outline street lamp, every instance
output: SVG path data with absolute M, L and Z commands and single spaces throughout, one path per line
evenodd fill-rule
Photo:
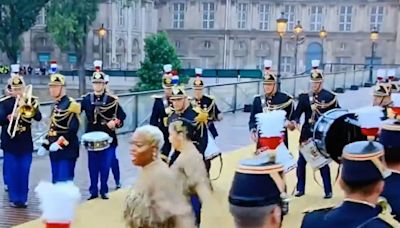
M 98 34 L 101 39 L 101 59 L 104 65 L 104 38 L 106 35 L 107 34 L 107 30 L 104 28 L 104 24 L 102 24 L 98 31 Z
M 278 91 L 280 91 L 281 83 L 281 63 L 282 47 L 283 35 L 284 37 L 286 30 L 287 32 L 287 24 L 288 20 L 284 17 L 284 12 L 281 12 L 281 17 L 277 19 L 277 32 L 279 36 L 279 43 L 278 62 L 278 75 L 277 73 L 278 81 Z
M 299 20 L 294 28 L 295 42 L 296 42 L 295 49 L 295 54 L 294 59 L 295 57 L 294 64 L 295 62 L 294 70 L 294 74 L 297 75 L 297 61 L 298 51 L 298 47 L 300 43 L 300 36 L 303 31 L 303 29 L 300 23 L 300 21 Z
M 379 37 L 379 33 L 376 27 L 374 27 L 370 33 L 370 39 L 372 43 L 371 48 L 370 68 L 369 71 L 369 86 L 372 86 L 373 84 L 373 67 L 375 55 L 376 42 L 378 41 Z
M 324 70 L 324 60 L 323 62 L 324 56 L 324 41 L 326 38 L 328 34 L 323 25 L 319 33 L 319 34 L 321 41 L 322 51 L 321 56 L 321 60 L 322 70 Z

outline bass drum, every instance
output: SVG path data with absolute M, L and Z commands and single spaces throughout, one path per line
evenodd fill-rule
M 345 145 L 357 141 L 366 140 L 366 136 L 361 133 L 361 128 L 357 124 L 357 120 L 354 113 L 349 113 L 348 110 L 342 109 L 333 109 L 326 112 L 321 116 L 319 118 L 314 127 L 313 135 L 313 139 L 315 143 L 316 147 L 320 153 L 326 157 L 330 157 L 339 164 L 341 161 L 342 151 Z

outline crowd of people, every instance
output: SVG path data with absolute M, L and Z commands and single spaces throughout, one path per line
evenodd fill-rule
M 285 180 L 286 173 L 296 169 L 297 179 L 295 197 L 303 197 L 306 193 L 305 170 L 308 162 L 314 170 L 320 170 L 324 188 L 323 199 L 331 199 L 333 194 L 329 164 L 333 159 L 341 163 L 340 184 L 345 196 L 341 204 L 333 208 L 323 208 L 307 212 L 300 227 L 399 227 L 400 213 L 400 124 L 397 116 L 400 110 L 399 87 L 392 72 L 378 71 L 377 83 L 374 88 L 372 107 L 353 113 L 346 113 L 339 118 L 331 115 L 341 110 L 337 96 L 332 92 L 323 88 L 324 74 L 318 69 L 319 61 L 313 61 L 313 69 L 310 75 L 310 90 L 300 94 L 296 105 L 292 96 L 278 90 L 276 74 L 271 70 L 272 62 L 266 60 L 263 79 L 264 93 L 254 97 L 248 125 L 250 136 L 257 146 L 253 157 L 241 160 L 236 169 L 228 197 L 229 209 L 237 228 L 281 227 L 285 215 L 289 213 L 289 196 Z M 214 141 L 218 135 L 214 122 L 221 121 L 223 117 L 213 97 L 203 94 L 204 82 L 201 77 L 202 69 L 196 69 L 196 77 L 193 82 L 194 96 L 188 97 L 184 86 L 179 85 L 179 77 L 172 65 L 166 64 L 161 79 L 165 95 L 155 97 L 149 125 L 142 126 L 136 129 L 130 140 L 130 154 L 133 165 L 142 168 L 138 177 L 126 198 L 123 214 L 126 225 L 133 228 L 162 227 L 199 227 L 205 207 L 215 203 L 210 175 L 211 160 L 221 155 Z M 86 95 L 80 104 L 65 94 L 65 77 L 55 71 L 50 76 L 49 90 L 56 103 L 53 109 L 48 134 L 37 154 L 50 156 L 53 183 L 73 181 L 75 164 L 79 156 L 79 141 L 77 133 L 80 124 L 79 117 L 84 110 L 87 121 L 86 132 L 81 139 L 89 154 L 90 200 L 97 198 L 108 199 L 108 177 L 111 169 L 119 187 L 119 165 L 115 154 L 118 143 L 115 130 L 123 126 L 126 115 L 116 96 L 107 91 L 107 76 L 100 70 L 101 62 L 95 62 L 96 69 L 92 76 L 93 92 Z M 28 180 L 33 148 L 31 132 L 31 120 L 40 121 L 41 117 L 37 99 L 30 95 L 17 71 L 12 70 L 8 92 L 0 101 L 1 146 L 5 154 L 4 167 L 4 180 L 9 192 L 10 205 L 18 208 L 27 206 Z M 300 130 L 299 157 L 296 162 L 288 149 L 288 131 Z M 335 144 L 325 142 L 328 138 L 321 138 L 322 146 L 317 143 L 317 131 L 326 136 L 331 129 L 343 133 L 344 137 L 329 138 Z M 328 126 L 321 126 L 327 116 L 337 121 Z M 337 122 L 349 124 L 337 126 Z M 97 184 L 100 176 L 100 190 Z

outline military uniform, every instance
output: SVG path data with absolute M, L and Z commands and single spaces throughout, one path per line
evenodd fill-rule
M 313 137 L 313 128 L 315 123 L 322 114 L 332 109 L 339 108 L 339 106 L 336 95 L 330 91 L 321 88 L 320 92 L 311 94 L 307 93 L 300 93 L 297 106 L 293 114 L 293 118 L 299 123 L 301 117 L 304 112 L 305 120 L 301 130 L 300 139 L 300 144 L 308 140 Z M 301 196 L 304 195 L 305 189 L 305 167 L 307 162 L 302 154 L 303 153 L 299 153 L 298 165 L 297 170 L 297 176 L 298 180 L 297 185 L 297 196 Z M 324 188 L 325 194 L 325 198 L 331 198 L 332 192 L 330 173 L 329 165 L 324 165 L 320 170 L 323 181 Z M 316 82 L 322 82 L 323 76 L 321 72 L 317 70 L 313 70 L 311 74 L 311 81 Z
M 0 99 L 0 114 L 1 136 L 1 148 L 4 153 L 4 161 L 3 165 L 5 183 L 8 187 L 10 204 L 14 207 L 26 207 L 29 188 L 29 174 L 32 160 L 33 144 L 31 129 L 32 120 L 39 121 L 43 118 L 39 109 L 39 103 L 36 97 L 31 97 L 31 102 L 32 112 L 28 114 L 20 112 L 22 107 L 18 106 L 11 123 L 8 116 L 13 115 L 14 106 L 16 101 L 16 97 L 5 96 Z M 11 88 L 24 88 L 25 85 L 22 78 L 17 73 L 18 71 L 13 70 L 14 74 L 10 81 Z M 17 118 L 18 112 L 20 116 L 19 121 Z M 20 68 L 12 65 L 12 68 Z M 10 124 L 12 124 L 10 130 L 8 129 Z M 21 99 L 26 100 L 22 96 Z M 13 129 L 16 129 L 14 134 Z
M 308 211 L 303 220 L 301 227 L 305 228 L 312 227 L 323 227 L 330 228 L 343 227 L 347 228 L 354 227 L 398 227 L 399 223 L 390 214 L 390 207 L 384 199 L 378 201 L 374 204 L 361 199 L 345 198 L 343 203 L 334 208 L 330 207 L 312 211 Z M 353 190 L 348 190 L 357 192 L 362 190 L 363 186 L 368 187 L 372 184 L 379 184 L 383 179 L 385 175 L 385 169 L 381 159 L 384 153 L 382 145 L 376 142 L 360 141 L 346 145 L 343 150 L 343 164 L 341 174 L 341 178 L 344 184 L 351 188 L 351 186 L 355 186 Z
M 391 165 L 396 165 L 400 164 L 400 143 L 399 139 L 400 133 L 400 124 L 396 123 L 391 124 L 387 124 L 382 127 L 379 139 L 380 143 L 384 146 L 385 152 L 385 160 L 390 168 Z M 382 196 L 385 197 L 392 208 L 392 214 L 394 214 L 397 221 L 400 221 L 400 170 L 396 169 L 391 169 L 391 174 L 385 180 L 385 186 L 383 191 Z
M 121 128 L 126 117 L 125 113 L 120 105 L 117 97 L 105 91 L 101 94 L 90 93 L 83 97 L 81 105 L 82 105 L 82 111 L 85 111 L 87 121 L 86 132 L 100 131 L 108 134 L 113 140 L 109 148 L 102 151 L 88 151 L 89 157 L 89 167 L 90 179 L 91 181 L 89 190 L 91 194 L 91 199 L 98 197 L 99 192 L 98 189 L 98 180 L 99 174 L 101 184 L 100 193 L 103 199 L 108 199 L 107 192 L 108 194 L 108 187 L 107 183 L 109 175 L 109 171 L 111 167 L 111 163 L 115 155 L 116 148 L 118 144 L 115 129 L 110 129 L 107 125 L 108 122 L 113 120 L 116 124 L 116 128 Z M 93 72 L 93 83 L 104 83 L 104 73 L 100 72 Z
M 204 153 L 207 147 L 208 140 L 208 136 L 206 123 L 207 123 L 208 114 L 204 112 L 198 107 L 193 107 L 190 103 L 187 108 L 181 112 L 178 112 L 175 110 L 172 111 L 168 118 L 168 126 L 172 122 L 180 118 L 184 118 L 188 120 L 193 122 L 196 126 L 195 131 L 194 131 L 191 139 L 196 147 L 203 156 L 204 159 Z M 169 99 L 187 99 L 187 97 L 183 87 L 179 86 L 174 86 L 172 89 L 172 95 Z M 179 155 L 179 152 L 174 151 L 171 157 L 170 161 L 170 165 L 174 164 L 173 163 Z M 208 172 L 210 166 L 209 161 L 205 161 L 206 167 Z
M 256 95 L 254 98 L 251 110 L 250 118 L 248 123 L 250 131 L 255 132 L 257 129 L 256 114 L 276 110 L 282 110 L 286 111 L 286 120 L 292 120 L 292 116 L 294 107 L 293 97 L 284 92 L 274 91 L 270 94 Z M 264 63 L 265 67 L 264 78 L 263 84 L 274 84 L 276 87 L 277 79 L 274 73 L 270 71 L 270 66 L 272 63 L 268 61 Z M 286 146 L 288 146 L 287 131 L 285 129 L 285 136 L 284 141 Z
M 111 170 L 115 181 L 116 187 L 116 189 L 120 189 L 121 187 L 120 176 L 120 172 L 119 161 L 116 154 L 116 150 L 115 152 L 111 162 Z M 105 79 L 106 88 L 106 92 L 110 94 L 111 93 L 108 86 L 109 80 L 109 75 L 105 75 L 104 79 Z
M 258 157 L 242 160 L 236 170 L 229 193 L 228 200 L 231 213 L 238 228 L 240 222 L 242 227 L 248 226 L 255 227 L 266 227 L 267 221 L 262 221 L 268 219 L 271 223 L 273 220 L 275 224 L 270 224 L 274 227 L 281 227 L 282 217 L 280 221 L 276 221 L 268 218 L 274 214 L 276 214 L 268 210 L 273 206 L 273 210 L 277 210 L 283 204 L 283 196 L 285 185 L 284 180 L 281 174 L 283 171 L 283 165 L 275 163 L 276 162 L 267 156 L 262 159 Z M 266 209 L 265 213 L 259 212 L 259 215 L 265 218 L 256 218 L 254 215 L 250 216 L 252 210 L 259 208 L 257 210 Z M 254 224 L 254 220 L 262 220 L 261 224 Z
M 382 119 L 384 120 L 388 119 L 388 111 L 392 105 L 391 96 L 392 91 L 394 92 L 396 89 L 397 91 L 396 86 L 392 85 L 392 83 L 388 82 L 388 80 L 386 77 L 386 71 L 382 69 L 379 69 L 377 73 L 377 82 L 375 86 L 374 85 L 373 95 L 375 99 L 379 101 L 379 103 L 373 105 L 381 106 L 383 109 L 384 115 Z
M 152 97 L 155 99 L 154 102 L 150 119 L 150 125 L 156 126 L 163 132 L 164 138 L 164 144 L 161 150 L 161 156 L 164 161 L 167 161 L 169 154 L 171 150 L 171 145 L 168 138 L 168 128 L 167 117 L 171 114 L 172 110 L 172 103 L 170 102 L 168 97 L 156 95 Z M 164 74 L 162 80 L 162 82 L 164 89 L 169 89 L 173 86 L 172 81 L 172 73 L 171 75 L 172 66 L 168 65 L 164 65 Z
M 65 181 L 70 181 L 74 179 L 74 173 L 76 161 L 79 156 L 79 150 L 80 144 L 77 136 L 80 124 L 79 118 L 80 112 L 80 105 L 72 98 L 65 95 L 57 99 L 53 107 L 50 119 L 51 121 L 49 130 L 46 136 L 46 141 L 42 144 L 43 148 L 50 151 L 50 156 L 52 176 L 52 181 L 53 183 Z M 65 79 L 63 75 L 56 73 L 51 75 L 49 86 L 65 86 Z
M 208 129 L 212 135 L 214 139 L 218 136 L 218 133 L 214 123 L 214 121 L 218 121 L 220 120 L 221 112 L 218 108 L 218 107 L 215 101 L 215 98 L 209 95 L 203 95 L 199 98 L 193 98 L 192 102 L 192 106 L 201 108 L 204 111 L 208 113 Z M 196 77 L 194 81 L 193 82 L 193 88 L 196 90 L 202 90 L 204 87 L 204 82 L 200 77 L 202 74 L 202 69 L 198 68 L 195 69 L 196 73 Z

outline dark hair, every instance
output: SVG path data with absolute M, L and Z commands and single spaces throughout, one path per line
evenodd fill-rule
M 386 163 L 391 164 L 396 164 L 400 163 L 400 148 L 386 147 L 385 145 L 384 150 L 385 151 L 384 155 Z
M 367 196 L 367 195 L 371 195 L 374 191 L 375 187 L 380 183 L 383 181 L 381 180 L 365 181 L 355 182 L 347 182 L 342 179 L 341 180 L 342 184 L 341 186 L 343 189 L 347 194 L 351 194 L 358 193 Z

